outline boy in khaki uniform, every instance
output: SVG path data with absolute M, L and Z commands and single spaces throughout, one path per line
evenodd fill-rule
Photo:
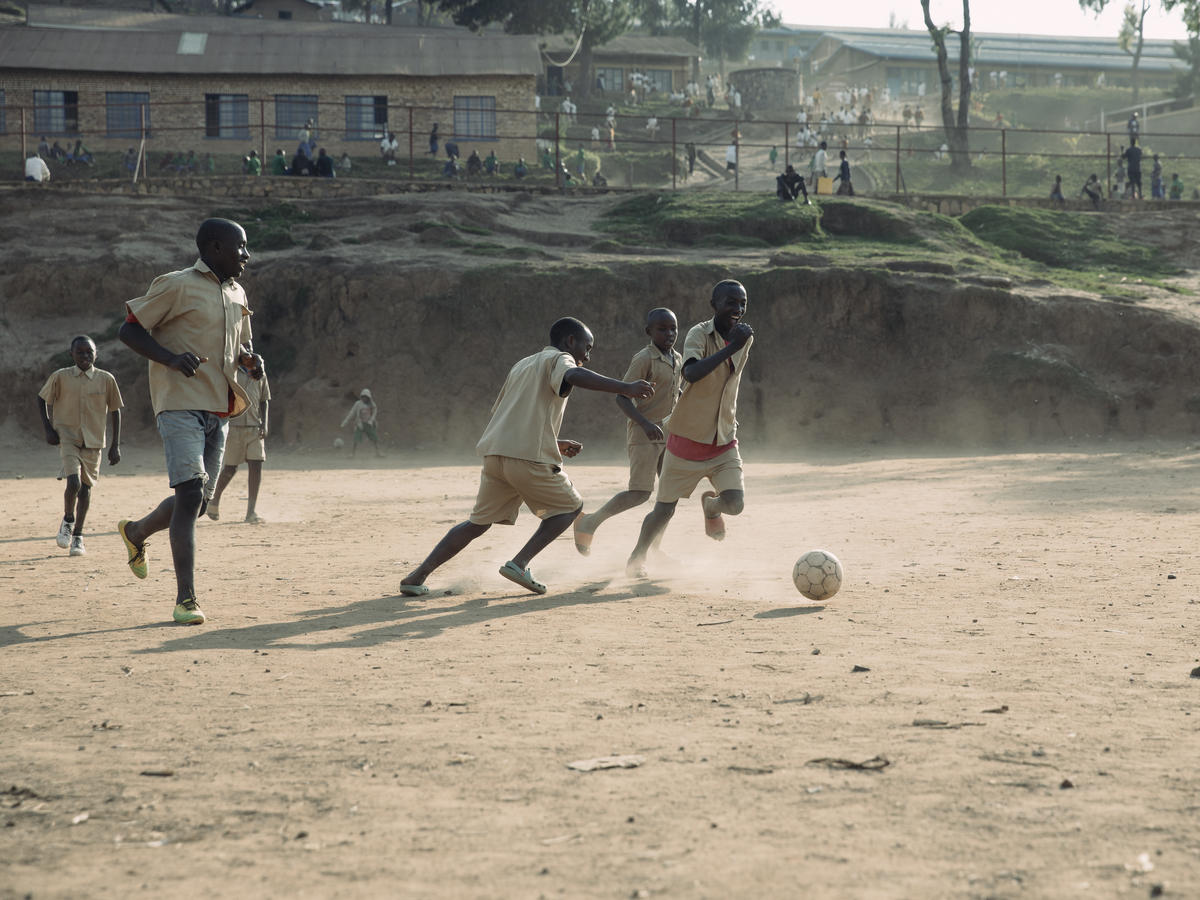
M 528 567 L 530 560 L 567 529 L 582 509 L 582 499 L 562 469 L 562 456 L 573 457 L 583 448 L 579 442 L 557 438 L 568 397 L 573 386 L 641 399 L 653 395 L 654 386 L 643 380 L 628 383 L 603 376 L 584 368 L 594 344 L 592 332 L 580 321 L 570 317 L 557 320 L 550 329 L 550 345 L 514 364 L 492 408 L 491 418 L 476 448 L 483 461 L 479 492 L 469 519 L 451 528 L 426 559 L 402 581 L 399 590 L 404 596 L 420 596 L 430 593 L 425 581 L 431 573 L 496 524 L 514 524 L 522 501 L 543 521 L 525 546 L 499 570 L 502 576 L 534 593 L 545 594 L 547 587 L 534 579 Z
M 643 503 L 651 496 L 667 444 L 662 424 L 671 415 L 680 391 L 683 359 L 673 348 L 678 332 L 677 318 L 671 310 L 657 307 L 648 313 L 645 331 L 651 342 L 635 354 L 624 376 L 625 381 L 640 379 L 655 384 L 655 392 L 649 399 L 635 403 L 623 395 L 616 398 L 617 405 L 627 417 L 627 450 L 630 462 L 630 474 L 627 489 L 613 497 L 595 512 L 578 516 L 574 524 L 574 542 L 579 554 L 589 555 L 595 531 L 609 518 Z
M 95 368 L 96 346 L 89 336 L 78 336 L 71 341 L 70 352 L 75 365 L 52 372 L 38 395 L 38 404 L 47 442 L 60 448 L 61 468 L 58 480 L 66 480 L 64 495 L 64 515 L 56 537 L 57 545 L 74 556 L 86 555 L 82 533 L 90 502 L 91 488 L 99 478 L 101 450 L 106 446 L 106 417 L 111 424 L 112 442 L 108 454 L 109 465 L 116 465 L 120 460 L 120 438 L 122 398 L 114 377 L 109 372 Z
M 149 360 L 149 387 L 159 433 L 163 443 L 169 484 L 174 492 L 140 520 L 119 520 L 117 529 L 128 553 L 128 564 L 135 577 L 144 579 L 148 573 L 146 542 L 151 535 L 168 528 L 177 589 L 173 621 L 187 625 L 203 624 L 206 615 L 199 608 L 194 585 L 195 551 L 195 525 L 214 489 L 222 464 L 228 419 L 245 411 L 249 400 L 235 376 L 239 365 L 246 367 L 256 379 L 264 376 L 262 358 L 253 352 L 249 310 L 244 289 L 237 282 L 250 258 L 244 228 L 228 219 L 210 218 L 201 223 L 195 238 L 200 257 L 192 266 L 156 277 L 145 295 L 126 302 L 127 316 L 118 336 L 128 347 Z
M 236 474 L 239 466 L 245 461 L 248 468 L 248 504 L 244 522 L 251 524 L 262 524 L 266 521 L 256 514 L 256 505 L 265 457 L 265 440 L 268 430 L 269 401 L 271 397 L 268 380 L 265 374 L 259 379 L 254 379 L 245 366 L 239 365 L 235 378 L 247 393 L 248 405 L 244 413 L 230 420 L 223 461 L 224 465 L 218 479 L 216 489 L 207 506 L 207 516 L 214 521 L 219 521 L 219 503 L 223 492 Z
M 667 442 L 655 506 L 643 521 L 638 541 L 627 564 L 627 573 L 644 577 L 647 550 L 661 539 L 680 498 L 688 497 L 704 477 L 717 489 L 700 495 L 706 534 L 719 541 L 725 536 L 722 514 L 740 515 L 744 504 L 743 472 L 736 437 L 736 407 L 738 391 L 753 339 L 753 329 L 742 321 L 749 299 L 742 283 L 728 279 L 715 285 L 711 300 L 714 317 L 689 329 L 682 352 L 684 389 L 667 424 Z

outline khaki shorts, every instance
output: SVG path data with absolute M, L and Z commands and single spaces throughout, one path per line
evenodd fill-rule
M 665 442 L 641 442 L 628 444 L 627 448 L 630 464 L 630 473 L 627 491 L 652 492 L 661 466 L 665 450 Z
M 91 486 L 98 482 L 100 471 L 101 448 L 84 448 L 73 443 L 68 439 L 62 438 L 60 444 L 61 471 L 57 479 L 61 480 L 74 475 L 79 477 L 82 484 Z
M 700 462 L 684 460 L 667 450 L 664 455 L 656 502 L 673 503 L 680 499 L 689 497 L 701 480 L 707 477 L 718 493 L 728 490 L 744 490 L 742 462 L 736 445 L 714 458 Z
M 582 499 L 560 466 L 495 455 L 484 456 L 477 500 L 469 518 L 472 523 L 481 525 L 502 524 L 511 525 L 515 523 L 522 500 L 541 519 L 578 510 L 582 505 Z
M 265 441 L 260 435 L 259 426 L 244 426 L 231 424 L 228 430 L 224 454 L 224 465 L 236 467 L 247 461 L 262 461 L 266 459 L 265 452 Z

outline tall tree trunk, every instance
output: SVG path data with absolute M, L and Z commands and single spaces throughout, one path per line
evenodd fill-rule
M 1144 22 L 1149 6 L 1148 0 L 1142 0 L 1136 33 L 1136 45 L 1133 53 L 1132 74 L 1132 96 L 1133 104 L 1136 105 L 1139 101 L 1140 75 L 1139 66 L 1144 44 Z
M 584 33 L 579 52 L 579 82 L 574 86 L 576 95 L 583 99 L 589 98 L 593 92 L 595 81 L 594 50 L 592 42 L 590 28 Z
M 969 80 L 966 76 L 965 66 L 969 64 L 969 0 L 963 0 L 964 10 L 964 26 L 962 35 L 967 52 L 960 51 L 960 106 L 957 120 L 954 112 L 952 99 L 953 91 L 953 80 L 950 72 L 945 40 L 948 29 L 940 28 L 933 23 L 930 12 L 930 0 L 921 0 L 926 27 L 934 43 L 941 89 L 940 109 L 944 133 L 951 155 L 951 171 L 962 173 L 970 168 L 967 122 L 966 117 L 969 113 L 969 104 L 964 105 L 961 101 L 963 89 L 969 93 Z
M 963 25 L 960 35 L 959 68 L 959 95 L 957 117 L 954 139 L 949 142 L 952 156 L 952 167 L 956 167 L 960 170 L 970 169 L 969 140 L 969 118 L 972 87 L 970 74 L 971 52 L 970 19 L 969 0 L 963 0 Z

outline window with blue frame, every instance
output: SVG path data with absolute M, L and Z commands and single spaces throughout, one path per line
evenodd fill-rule
M 205 109 L 206 137 L 213 138 L 248 139 L 250 135 L 249 126 L 249 99 L 247 94 L 205 94 Z
M 386 134 L 388 126 L 388 101 L 386 95 L 345 95 L 346 133 L 346 140 L 379 140 Z
M 106 92 L 106 136 L 120 138 L 135 138 L 141 136 L 141 130 L 144 124 L 146 137 L 151 137 L 149 98 L 148 92 Z
M 78 135 L 78 95 L 77 91 L 34 90 L 34 130 L 41 135 Z
M 298 140 L 298 135 L 310 119 L 313 123 L 312 132 L 315 139 L 318 119 L 318 95 L 275 95 L 275 138 Z
M 455 96 L 454 101 L 454 137 L 459 140 L 493 140 L 497 139 L 496 124 L 496 104 L 494 96 Z

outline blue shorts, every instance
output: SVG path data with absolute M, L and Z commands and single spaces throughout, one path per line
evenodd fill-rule
M 198 477 L 205 486 L 205 497 L 210 499 L 214 493 L 218 474 L 222 465 L 228 424 L 228 420 L 210 412 L 190 410 L 172 410 L 159 413 L 156 420 L 159 433 L 163 443 L 170 486 L 174 488 Z

